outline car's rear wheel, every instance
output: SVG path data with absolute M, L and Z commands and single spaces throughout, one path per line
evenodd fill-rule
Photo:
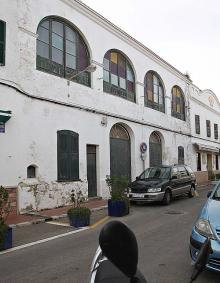
M 195 196 L 195 187 L 193 186 L 192 185 L 188 194 L 189 198 L 191 198 Z
M 162 203 L 165 205 L 169 205 L 171 201 L 171 192 L 168 190 L 166 190 L 164 195 Z

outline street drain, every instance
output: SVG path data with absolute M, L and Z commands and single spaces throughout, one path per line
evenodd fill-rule
M 165 212 L 165 214 L 172 215 L 180 215 L 185 213 L 182 211 L 173 210 L 169 210 Z

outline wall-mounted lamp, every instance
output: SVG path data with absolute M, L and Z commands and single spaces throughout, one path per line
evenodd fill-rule
M 97 70 L 95 69 L 97 68 L 96 65 L 91 64 L 88 66 L 83 70 L 73 75 L 68 78 L 68 85 L 70 84 L 70 80 L 85 72 L 87 72 L 91 73 Z

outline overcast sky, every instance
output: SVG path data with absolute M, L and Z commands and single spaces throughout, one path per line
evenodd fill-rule
M 183 73 L 188 72 L 195 85 L 202 89 L 210 89 L 220 98 L 220 0 L 147 0 L 81 0 L 86 4 L 149 48 Z

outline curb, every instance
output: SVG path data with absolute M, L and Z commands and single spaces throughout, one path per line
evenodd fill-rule
M 9 227 L 14 228 L 27 226 L 29 225 L 43 223 L 56 220 L 67 217 L 67 216 L 66 212 L 65 214 L 50 216 L 42 215 L 38 215 L 39 217 L 39 219 L 37 219 L 29 221 L 19 223 L 15 224 L 10 224 Z M 210 184 L 204 184 L 206 185 L 201 185 L 197 186 L 197 191 L 206 189 L 207 187 L 211 187 L 214 185 Z M 104 206 L 96 207 L 91 209 L 92 213 L 93 212 L 106 209 L 109 206 L 105 205 Z M 43 218 L 40 218 L 41 217 Z
M 18 223 L 16 224 L 12 224 L 8 225 L 9 227 L 14 228 L 27 226 L 29 225 L 43 223 L 51 221 L 56 220 L 67 217 L 67 214 L 60 214 L 62 215 L 48 216 L 40 215 L 38 216 L 43 218 L 41 218 L 29 221 Z M 94 208 L 91 209 L 92 212 L 103 210 L 107 208 L 107 205 L 103 206 L 102 206 Z
M 208 188 L 209 190 L 211 186 L 212 188 L 213 184 L 207 184 L 205 185 L 201 185 L 197 186 L 197 190 L 203 190 Z

